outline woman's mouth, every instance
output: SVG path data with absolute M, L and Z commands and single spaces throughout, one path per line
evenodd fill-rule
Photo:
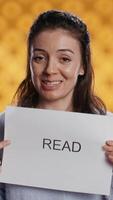
M 42 84 L 41 83 L 42 87 L 45 91 L 46 90 L 52 90 L 56 89 L 60 86 L 63 81 L 61 80 L 42 80 L 42 83 L 41 81 Z

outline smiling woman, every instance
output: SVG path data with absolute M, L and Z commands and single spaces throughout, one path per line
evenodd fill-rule
M 35 21 L 31 27 L 28 38 L 27 66 L 26 75 L 24 79 L 19 86 L 14 98 L 15 102 L 17 106 L 59 110 L 97 114 L 106 114 L 106 109 L 104 103 L 94 94 L 93 87 L 93 81 L 94 75 L 91 62 L 90 45 L 89 33 L 88 32 L 87 27 L 83 21 L 76 16 L 66 12 L 60 11 L 52 10 L 41 14 Z M 0 184 L 0 200 L 40 200 L 80 200 L 109 200 L 113 199 L 113 189 L 111 185 L 111 193 L 108 197 L 99 195 L 75 193 L 69 192 L 36 188 L 26 187 L 8 184 Z M 43 142 L 43 147 L 51 148 L 63 150 L 67 149 L 70 151 L 78 151 L 82 148 L 78 141 L 73 143 L 73 141 L 70 147 L 68 141 L 62 143 L 61 140 L 57 140 L 52 141 L 46 138 Z M 113 141 L 106 141 L 104 148 L 106 158 L 113 164 Z M 3 129 L 4 125 L 2 117 L 0 118 L 0 127 L 2 136 L 4 133 Z M 0 144 L 0 149 L 4 148 L 8 143 L 8 141 L 2 141 Z
M 49 11 L 40 15 L 35 21 L 31 27 L 30 32 L 28 38 L 28 49 L 27 72 L 25 78 L 20 85 L 16 93 L 17 101 L 17 105 L 27 107 L 34 107 L 47 108 L 59 110 L 75 111 L 80 112 L 105 114 L 106 112 L 105 106 L 99 98 L 95 96 L 93 89 L 93 69 L 91 64 L 90 45 L 89 32 L 88 34 L 87 26 L 78 17 L 74 16 L 69 13 L 57 11 Z
M 79 75 L 83 75 L 84 73 L 82 62 L 80 47 L 79 41 L 78 41 L 73 37 L 72 37 L 68 31 L 58 28 L 60 29 L 52 30 L 46 30 L 37 35 L 34 40 L 31 49 L 31 58 L 30 62 L 31 76 L 33 84 L 39 95 L 39 102 L 38 107 L 43 108 L 48 108 L 49 104 L 51 109 L 54 104 L 54 109 L 70 110 L 71 111 L 73 110 L 72 103 L 73 94 L 74 88 L 75 87 L 78 76 Z M 51 100 L 51 105 L 50 103 Z

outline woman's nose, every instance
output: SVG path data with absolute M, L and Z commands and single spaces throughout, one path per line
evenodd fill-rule
M 44 72 L 48 74 L 52 74 L 57 73 L 57 65 L 54 60 L 49 60 L 46 65 Z

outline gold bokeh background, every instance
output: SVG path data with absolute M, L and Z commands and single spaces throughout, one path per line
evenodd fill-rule
M 33 21 L 39 13 L 49 9 L 59 9 L 69 11 L 79 16 L 87 23 L 91 37 L 91 41 L 92 61 L 94 67 L 95 75 L 95 90 L 96 94 L 100 96 L 107 106 L 108 111 L 113 111 L 113 0 L 100 0 L 96 1 L 88 0 L 41 0 L 0 0 L 0 111 L 3 111 L 7 105 L 9 105 L 14 94 L 20 81 L 24 78 L 25 73 L 26 59 L 26 46 L 27 34 L 31 25 Z

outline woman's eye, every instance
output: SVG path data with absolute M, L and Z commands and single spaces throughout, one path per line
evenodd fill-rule
M 40 62 L 46 59 L 44 58 L 46 57 L 41 56 L 37 56 L 32 59 L 36 62 Z
M 71 61 L 72 60 L 66 57 L 62 57 L 61 60 L 62 62 L 67 63 Z

